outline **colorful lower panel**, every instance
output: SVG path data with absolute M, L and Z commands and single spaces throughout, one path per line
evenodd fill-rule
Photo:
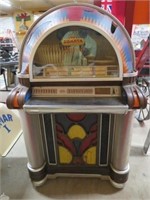
M 97 146 L 98 124 L 98 115 L 94 114 L 56 114 L 55 117 L 55 121 L 57 140 L 59 159 L 59 164 L 82 165 L 96 165 L 97 159 Z
M 68 114 L 60 113 L 55 115 L 47 114 L 43 114 L 43 119 L 44 127 L 46 135 L 47 151 L 50 166 L 54 164 L 58 166 L 62 165 L 63 166 L 103 166 L 107 166 L 110 158 L 111 153 L 110 151 L 112 142 L 113 128 L 114 121 L 113 120 L 113 116 L 108 114 L 86 114 L 84 113 L 80 114 L 74 113 Z

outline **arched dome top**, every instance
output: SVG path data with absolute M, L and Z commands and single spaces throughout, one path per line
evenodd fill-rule
M 117 58 L 119 67 L 119 76 L 120 80 L 123 76 L 128 76 L 132 75 L 135 71 L 135 63 L 134 52 L 130 38 L 127 32 L 120 22 L 113 16 L 107 12 L 102 9 L 92 5 L 88 4 L 65 4 L 49 10 L 42 15 L 32 26 L 29 30 L 24 40 L 21 48 L 20 57 L 20 68 L 22 76 L 26 76 L 30 73 L 30 77 L 32 81 L 33 76 L 32 74 L 33 70 L 32 70 L 34 58 L 36 54 L 37 50 L 43 41 L 51 34 L 55 31 L 62 28 L 67 27 L 75 26 L 76 27 L 85 27 L 85 29 L 89 29 L 93 30 L 98 33 L 106 39 L 112 48 L 113 48 Z

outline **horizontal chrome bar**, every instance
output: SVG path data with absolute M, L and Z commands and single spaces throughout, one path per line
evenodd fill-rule
M 107 106 L 101 105 L 95 105 L 91 106 L 87 105 L 83 106 L 84 105 L 42 105 L 38 106 L 28 105 L 24 105 L 24 110 L 29 113 L 41 114 L 42 113 L 74 113 L 72 112 L 79 113 L 85 112 L 88 113 L 105 113 L 120 114 L 124 114 L 128 111 L 128 107 L 127 105 L 119 106 L 111 106 L 105 105 Z

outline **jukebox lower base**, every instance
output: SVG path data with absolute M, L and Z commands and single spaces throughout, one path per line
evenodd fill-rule
M 46 165 L 36 170 L 31 168 L 28 163 L 28 169 L 30 177 L 32 181 L 35 186 L 40 186 L 44 184 L 47 180 L 48 179 L 54 179 L 58 177 L 80 177 L 89 178 L 87 177 L 94 178 L 99 178 L 103 180 L 110 180 L 111 183 L 114 187 L 119 188 L 123 188 L 128 178 L 129 172 L 129 168 L 128 166 L 127 170 L 121 171 L 114 170 L 112 166 L 105 168 L 107 167 L 101 168 L 83 169 L 79 167 L 80 168 L 77 167 L 73 169 L 69 168 L 71 169 L 60 168 L 50 167 Z
M 28 164 L 28 168 L 31 179 L 35 185 L 42 185 L 48 177 L 67 176 L 71 176 L 99 177 L 110 180 L 115 187 L 119 188 L 123 187 L 128 178 L 129 168 L 128 157 L 129 157 L 131 137 L 130 128 L 133 117 L 133 111 L 127 111 L 126 106 L 122 105 L 122 109 L 120 109 L 120 105 L 116 106 L 115 109 L 115 114 L 112 108 L 111 113 L 99 113 L 93 107 L 94 113 L 69 113 L 56 112 L 43 111 L 41 108 L 41 113 L 37 113 L 36 108 L 29 109 L 27 104 L 24 111 L 21 111 L 25 140 L 29 163 Z M 110 112 L 110 109 L 106 109 Z

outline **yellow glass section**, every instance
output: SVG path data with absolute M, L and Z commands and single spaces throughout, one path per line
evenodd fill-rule
M 69 150 L 62 146 L 59 146 L 59 155 L 60 163 L 63 164 L 67 164 L 71 163 L 72 159 L 72 155 L 69 151 Z
M 88 164 L 96 164 L 96 146 L 92 146 L 94 147 L 91 147 L 85 151 L 84 155 L 83 153 L 83 158 L 84 162 L 86 162 Z
M 72 125 L 68 132 L 68 135 L 70 139 L 78 138 L 82 139 L 86 136 L 86 132 L 85 131 L 81 126 L 77 125 L 73 125 L 73 127 Z

